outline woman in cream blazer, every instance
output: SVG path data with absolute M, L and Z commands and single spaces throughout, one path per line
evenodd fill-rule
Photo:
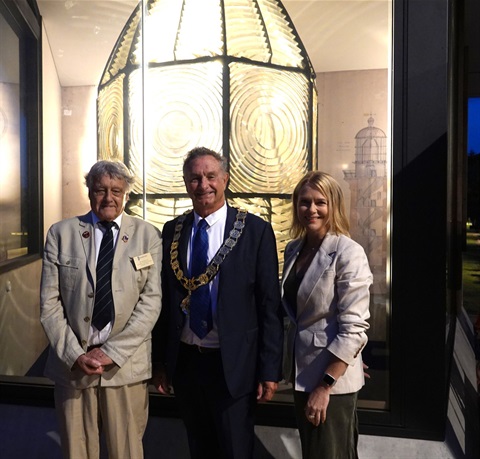
M 343 194 L 339 185 L 329 174 L 316 171 L 308 173 L 297 185 L 292 196 L 293 214 L 291 233 L 293 240 L 286 246 L 282 288 L 282 302 L 290 321 L 287 333 L 287 346 L 284 365 L 285 377 L 293 383 L 296 415 L 302 446 L 303 459 L 309 458 L 348 459 L 357 457 L 358 432 L 356 410 L 357 394 L 364 383 L 364 376 L 361 352 L 367 341 L 366 331 L 369 327 L 369 288 L 372 282 L 372 276 L 364 249 L 349 237 L 349 226 L 345 211 Z

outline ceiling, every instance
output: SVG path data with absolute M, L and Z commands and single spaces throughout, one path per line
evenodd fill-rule
M 365 69 L 384 68 L 388 67 L 390 14 L 391 0 L 287 0 L 283 2 L 308 53 L 316 72 L 326 72 Z M 108 0 L 104 1 L 90 0 L 37 0 L 48 41 L 53 57 L 61 86 L 73 86 L 98 85 L 104 68 L 117 39 L 138 1 L 134 0 Z

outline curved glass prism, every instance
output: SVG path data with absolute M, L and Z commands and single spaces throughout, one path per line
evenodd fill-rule
M 277 0 L 152 0 L 139 3 L 126 24 L 110 56 L 100 82 L 98 96 L 98 137 L 99 157 L 122 159 L 135 175 L 136 181 L 127 210 L 160 226 L 189 207 L 190 203 L 183 184 L 182 167 L 184 157 L 191 148 L 203 145 L 229 158 L 230 181 L 227 194 L 230 204 L 243 207 L 271 222 L 274 228 L 280 252 L 284 249 L 290 223 L 290 198 L 294 186 L 305 172 L 316 167 L 317 92 L 315 86 L 315 74 L 305 49 L 282 3 Z

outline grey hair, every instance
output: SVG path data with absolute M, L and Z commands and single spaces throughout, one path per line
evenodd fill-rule
M 189 151 L 186 156 L 184 160 L 183 169 L 184 176 L 187 169 L 191 162 L 200 157 L 207 156 L 211 156 L 218 161 L 223 172 L 226 173 L 228 172 L 228 163 L 227 158 L 221 155 L 216 152 L 205 147 L 196 147 Z
M 107 175 L 113 178 L 124 180 L 126 184 L 126 188 L 125 192 L 128 193 L 131 189 L 134 182 L 134 177 L 130 172 L 123 162 L 115 160 L 100 160 L 93 165 L 90 170 L 85 176 L 85 183 L 88 189 L 91 190 L 96 182 L 103 176 Z

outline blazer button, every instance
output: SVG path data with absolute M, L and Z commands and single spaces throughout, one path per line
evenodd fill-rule
M 90 317 L 86 316 L 85 318 L 84 316 L 84 321 L 88 323 L 89 321 L 90 323 Z
M 91 293 L 88 293 L 88 298 L 93 298 L 94 297 L 94 293 L 93 292 L 89 292 Z

